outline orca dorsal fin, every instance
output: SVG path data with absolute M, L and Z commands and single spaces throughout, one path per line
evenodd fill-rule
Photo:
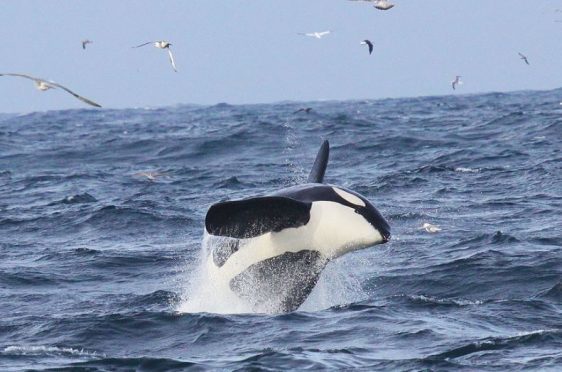
M 328 140 L 324 140 L 319 150 L 312 168 L 307 181 L 310 183 L 322 183 L 323 181 L 328 162 L 329 156 L 329 144 Z

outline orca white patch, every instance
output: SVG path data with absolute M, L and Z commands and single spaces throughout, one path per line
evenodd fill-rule
M 333 187 L 333 190 L 341 197 L 345 200 L 352 204 L 363 207 L 367 206 L 366 205 L 363 200 L 362 200 L 358 197 L 348 192 L 335 187 Z

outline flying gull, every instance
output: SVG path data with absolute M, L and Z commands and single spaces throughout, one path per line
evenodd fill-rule
M 166 49 L 168 52 L 170 62 L 175 72 L 177 72 L 177 70 L 173 56 L 170 47 L 172 44 L 167 41 L 153 41 L 144 43 L 133 47 L 133 48 L 137 48 L 145 46 L 151 44 L 155 47 L 161 49 Z
M 394 7 L 395 5 L 387 0 L 349 0 L 352 1 L 363 1 L 367 2 L 374 3 L 374 7 L 379 10 L 388 10 Z
M 11 73 L 0 73 L 0 76 L 11 76 L 20 77 L 28 79 L 33 80 L 37 89 L 41 91 L 45 91 L 51 89 L 61 88 L 75 97 L 80 100 L 92 106 L 101 107 L 100 105 L 86 98 L 79 95 L 67 88 L 57 83 L 38 78 L 23 74 Z
M 388 10 L 394 7 L 394 4 L 386 0 L 379 0 L 377 1 L 376 1 L 374 6 L 376 9 L 383 10 Z
M 307 36 L 312 37 L 319 39 L 323 38 L 322 37 L 327 35 L 331 33 L 331 31 L 329 30 L 327 31 L 320 32 L 304 33 L 299 33 L 299 35 Z
M 94 42 L 88 39 L 86 39 L 81 42 L 82 46 L 82 48 L 85 50 L 86 49 L 86 45 L 89 44 L 93 43 Z
M 519 55 L 522 60 L 528 65 L 530 65 L 530 64 L 527 57 L 521 53 L 519 51 L 518 53 Z
M 453 81 L 451 82 L 453 90 L 455 90 L 458 85 L 462 85 L 463 83 L 460 79 L 462 76 L 457 75 Z
M 370 54 L 372 54 L 373 50 L 373 44 L 369 39 L 368 41 L 367 39 L 360 43 L 363 45 L 368 45 L 369 53 Z

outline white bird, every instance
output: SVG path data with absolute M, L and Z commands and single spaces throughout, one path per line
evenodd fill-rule
M 386 0 L 378 0 L 380 1 L 376 1 L 374 6 L 376 9 L 383 10 L 388 10 L 394 7 L 394 4 L 393 4 Z
M 362 1 L 367 2 L 374 3 L 374 7 L 379 10 L 388 10 L 394 7 L 395 5 L 389 1 L 387 0 L 349 0 L 352 1 Z
M 453 81 L 451 82 L 453 90 L 455 90 L 458 85 L 462 85 L 463 83 L 460 79 L 462 76 L 457 75 Z
M 155 181 L 156 179 L 165 175 L 165 173 L 156 171 L 149 171 L 145 172 L 139 172 L 134 174 L 135 176 L 144 177 L 148 179 L 150 181 Z
M 69 93 L 78 99 L 92 106 L 101 107 L 100 105 L 86 98 L 79 95 L 67 88 L 57 83 L 38 78 L 23 74 L 13 73 L 0 73 L 0 76 L 9 76 L 20 77 L 28 79 L 33 80 L 37 89 L 41 91 L 47 91 L 45 90 L 60 88 Z
M 424 223 L 420 229 L 424 229 L 427 232 L 432 233 L 436 233 L 442 230 L 439 226 L 430 224 L 431 223 Z
M 518 53 L 519 55 L 522 60 L 528 65 L 530 65 L 530 64 L 526 56 L 519 52 Z
M 161 49 L 166 49 L 168 52 L 170 62 L 175 72 L 177 72 L 177 70 L 172 52 L 171 51 L 170 47 L 172 44 L 167 41 L 162 40 L 162 41 L 147 42 L 133 47 L 134 48 L 138 48 L 146 45 L 153 44 L 154 47 Z
M 81 45 L 82 43 L 82 47 L 85 51 L 86 48 L 86 45 L 89 44 L 93 43 L 94 42 L 88 39 L 84 39 L 86 40 L 82 40 Z
M 331 31 L 329 30 L 327 31 L 320 32 L 304 33 L 299 33 L 299 35 L 307 36 L 312 37 L 319 39 L 323 38 L 322 37 L 327 35 L 331 33 Z

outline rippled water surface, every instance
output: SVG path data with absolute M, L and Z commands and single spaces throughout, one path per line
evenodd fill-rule
M 254 105 L 180 106 L 160 109 L 78 110 L 0 116 L 0 370 L 61 369 L 92 370 L 275 369 L 506 370 L 521 369 L 560 370 L 562 361 L 562 91 L 388 100 Z M 392 242 L 347 255 L 329 264 L 309 300 L 296 312 L 282 315 L 228 314 L 230 303 L 221 303 L 221 313 L 203 306 L 197 314 L 183 311 L 197 300 L 187 289 L 197 280 L 205 212 L 215 201 L 253 196 L 304 181 L 322 139 L 329 138 L 333 148 L 325 181 L 358 191 L 373 202 L 393 227 Z M 435 235 L 420 228 L 426 222 L 442 227 Z M 310 114 L 292 112 L 305 105 L 314 108 Z

